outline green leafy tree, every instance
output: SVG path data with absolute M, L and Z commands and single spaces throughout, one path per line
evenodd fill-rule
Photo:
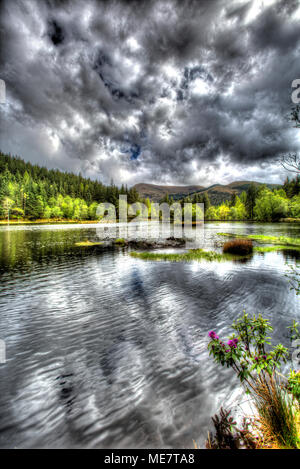
M 51 217 L 54 218 L 58 218 L 58 219 L 63 217 L 63 213 L 60 207 L 58 206 L 56 206 L 51 209 Z
M 230 219 L 235 220 L 245 220 L 247 216 L 247 212 L 245 206 L 237 195 L 235 195 L 235 205 L 230 208 Z
M 21 208 L 17 207 L 12 207 L 10 213 L 12 219 L 20 219 L 24 217 L 24 212 Z
M 97 210 L 98 204 L 97 202 L 93 202 L 89 207 L 88 209 L 88 213 L 89 219 L 94 220 L 98 219 L 97 218 Z
M 210 206 L 206 212 L 205 214 L 205 218 L 208 220 L 216 220 L 217 218 L 217 212 L 216 207 L 212 206 Z
M 294 218 L 300 218 L 300 194 L 299 194 L 297 195 L 296 195 L 289 200 L 289 215 Z
M 52 214 L 52 211 L 51 206 L 50 208 L 47 204 L 44 209 L 43 218 L 47 219 L 51 218 Z
M 224 203 L 220 205 L 217 210 L 217 215 L 218 219 L 222 220 L 226 220 L 229 219 L 230 211 L 230 209 L 228 205 Z
M 2 200 L 2 205 L 4 212 L 4 213 L 7 218 L 8 223 L 9 223 L 11 207 L 12 208 L 14 204 L 14 201 L 8 197 L 4 197 L 3 202 Z
M 289 204 L 287 199 L 283 190 L 276 190 L 273 192 L 265 188 L 261 193 L 259 197 L 256 201 L 254 209 L 254 214 L 257 220 L 262 221 L 274 221 L 278 220 L 287 216 L 288 212 Z
M 72 219 L 74 210 L 72 198 L 70 196 L 66 196 L 63 200 L 61 204 L 61 209 L 64 217 L 70 219 Z

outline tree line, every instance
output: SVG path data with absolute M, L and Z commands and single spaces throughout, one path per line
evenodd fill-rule
M 257 185 L 252 183 L 247 190 L 238 195 L 236 193 L 232 195 L 231 200 L 228 200 L 218 205 L 212 205 L 208 193 L 195 194 L 192 196 L 188 196 L 179 201 L 183 209 L 185 203 L 203 203 L 205 211 L 205 220 L 243 220 L 272 221 L 277 221 L 283 218 L 300 218 L 300 178 L 298 174 L 295 178 L 291 179 L 287 178 L 282 187 L 278 189 L 271 189 L 264 185 Z M 169 203 L 170 205 L 174 202 L 172 198 L 167 195 L 160 201 Z
M 99 203 L 108 202 L 118 207 L 119 194 L 127 195 L 128 203 L 133 203 L 139 200 L 139 193 L 133 188 L 129 189 L 125 186 L 119 188 L 112 183 L 107 186 L 98 181 L 85 178 L 80 174 L 68 173 L 58 170 L 52 170 L 26 162 L 20 158 L 0 152 L 0 218 L 30 219 L 59 219 L 84 220 L 96 218 L 96 210 Z
M 44 219 L 95 220 L 98 203 L 109 202 L 116 207 L 118 217 L 119 201 L 119 194 L 127 195 L 127 204 L 142 202 L 147 208 L 146 216 L 151 217 L 152 205 L 150 199 L 141 199 L 136 189 L 125 186 L 119 188 L 112 183 L 108 186 L 96 181 L 78 175 L 57 170 L 52 170 L 25 162 L 20 158 L 0 153 L 0 218 L 29 219 L 27 220 Z M 287 179 L 281 188 L 272 190 L 263 185 L 251 184 L 247 191 L 243 191 L 240 195 L 233 194 L 230 200 L 225 201 L 219 205 L 212 205 L 207 192 L 195 194 L 175 202 L 179 203 L 184 213 L 184 203 L 203 203 L 205 210 L 205 220 L 241 220 L 276 221 L 282 218 L 300 218 L 300 178 L 298 174 L 294 179 Z M 167 194 L 159 203 L 173 204 L 174 200 Z M 197 218 L 195 206 L 192 210 L 193 218 Z

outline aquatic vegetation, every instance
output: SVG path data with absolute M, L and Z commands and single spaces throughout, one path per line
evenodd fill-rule
M 202 261 L 215 261 L 219 262 L 224 261 L 236 261 L 250 258 L 252 251 L 261 253 L 279 250 L 286 250 L 291 249 L 296 250 L 300 250 L 300 247 L 283 246 L 279 245 L 275 247 L 274 246 L 256 247 L 253 248 L 251 241 L 242 239 L 242 240 L 231 241 L 224 244 L 223 253 L 219 253 L 214 251 L 206 251 L 202 249 L 193 249 L 178 253 L 150 252 L 142 251 L 144 252 L 138 252 L 134 251 L 129 254 L 133 257 L 144 260 L 155 261 L 183 262 Z M 123 245 L 127 243 L 121 240 L 117 244 Z
M 279 245 L 278 245 L 274 245 L 276 246 L 257 246 L 253 248 L 255 252 L 262 253 L 272 252 L 277 251 L 285 250 L 292 251 L 300 251 L 300 246 Z
M 138 258 L 144 260 L 160 261 L 183 262 L 199 261 L 203 260 L 208 261 L 226 261 L 243 258 L 245 256 L 239 256 L 226 253 L 221 254 L 214 251 L 205 251 L 202 249 L 193 249 L 180 253 L 164 253 L 142 252 L 131 252 L 130 255 L 135 258 Z
M 264 242 L 272 244 L 277 244 L 289 246 L 300 246 L 300 238 L 293 238 L 282 236 L 279 237 L 262 235 L 250 235 L 246 238 L 265 243 Z
M 265 440 L 280 448 L 298 448 L 300 441 L 297 427 L 299 415 L 299 405 L 287 387 L 283 385 L 277 372 L 289 356 L 288 350 L 280 344 L 272 346 L 269 334 L 274 330 L 269 322 L 260 315 L 251 317 L 244 312 L 243 316 L 235 321 L 232 326 L 235 332 L 230 336 L 228 341 L 223 341 L 213 330 L 208 333 L 211 340 L 208 345 L 209 352 L 217 363 L 233 369 L 246 390 L 251 396 L 258 412 L 258 424 Z M 296 322 L 291 329 L 298 332 Z
M 263 235 L 246 235 L 230 233 L 223 233 L 219 232 L 221 233 L 217 233 L 217 235 L 227 237 L 246 239 L 249 239 L 253 241 L 257 241 L 263 243 L 277 244 L 281 245 L 290 246 L 300 246 L 300 238 L 293 238 L 281 236 L 279 237 Z
M 103 242 L 92 242 L 88 240 L 84 241 L 75 243 L 76 246 L 79 247 L 85 247 L 98 246 L 103 245 Z
M 114 240 L 114 244 L 121 245 L 125 245 L 126 243 L 125 239 L 123 238 L 118 238 Z
M 217 234 L 218 236 L 231 237 L 243 237 L 243 235 L 236 235 L 231 233 L 227 233 L 219 232 Z
M 229 241 L 224 244 L 223 249 L 223 253 L 227 253 L 243 255 L 248 255 L 252 253 L 253 251 L 253 245 L 251 240 L 243 239 L 234 239 L 236 240 Z

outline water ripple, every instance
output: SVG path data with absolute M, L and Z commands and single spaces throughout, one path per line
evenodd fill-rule
M 222 263 L 202 263 L 180 264 L 146 262 L 131 258 L 123 249 L 82 251 L 75 248 L 75 242 L 94 236 L 94 228 L 46 230 L 48 229 L 0 230 L 1 283 L 0 288 L 0 335 L 7 343 L 7 363 L 0 366 L 0 447 L 193 447 L 193 440 L 202 441 L 205 437 L 211 416 L 224 401 L 230 402 L 239 390 L 230 370 L 221 370 L 207 357 L 207 331 L 214 328 L 221 334 L 228 333 L 231 323 L 242 310 L 263 314 L 273 321 L 276 340 L 287 341 L 286 327 L 292 319 L 299 317 L 299 300 L 289 288 L 285 277 L 286 265 L 295 261 L 275 253 L 255 256 L 248 264 Z M 217 231 L 229 231 L 221 224 L 211 224 L 206 233 L 207 246 L 213 246 L 220 241 L 216 236 Z M 242 232 L 255 229 L 254 225 L 239 225 Z M 276 234 L 284 234 L 277 225 L 271 225 Z

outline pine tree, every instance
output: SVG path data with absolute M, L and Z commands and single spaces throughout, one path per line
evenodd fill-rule
M 252 182 L 247 191 L 246 204 L 247 213 L 249 218 L 253 220 L 254 216 L 254 209 L 258 192 L 257 186 L 253 183 Z

